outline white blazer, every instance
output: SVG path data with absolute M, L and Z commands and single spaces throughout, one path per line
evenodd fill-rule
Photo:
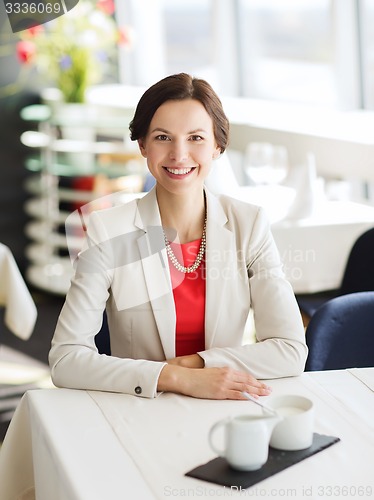
M 175 357 L 175 334 L 176 316 L 169 270 L 155 188 L 144 197 L 120 206 L 95 212 L 91 214 L 86 247 L 80 253 L 76 261 L 76 272 L 58 321 L 49 357 L 53 382 L 58 386 L 74 388 L 120 392 L 150 397 L 156 396 L 158 378 L 166 360 Z M 253 374 L 258 380 L 298 375 L 303 371 L 307 354 L 304 331 L 298 307 L 290 284 L 285 280 L 279 255 L 271 234 L 266 216 L 261 208 L 223 195 L 217 197 L 207 191 L 205 350 L 199 353 L 205 362 L 205 367 L 218 367 L 227 366 Z M 99 355 L 93 338 L 100 329 L 105 307 L 108 315 L 112 356 Z M 242 346 L 245 326 L 251 306 L 254 313 L 257 343 Z

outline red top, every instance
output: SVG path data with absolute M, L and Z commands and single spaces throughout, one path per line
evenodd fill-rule
M 180 356 L 194 354 L 205 349 L 205 330 L 204 326 L 205 318 L 205 260 L 204 258 L 196 271 L 191 273 L 184 273 L 177 270 L 169 260 L 169 265 L 171 276 L 176 313 L 176 356 Z M 188 267 L 194 264 L 201 243 L 201 239 L 184 244 L 171 243 L 171 247 L 179 262 L 186 267 Z M 183 255 L 183 260 L 180 254 L 181 250 Z

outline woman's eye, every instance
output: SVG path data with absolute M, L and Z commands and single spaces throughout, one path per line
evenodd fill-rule
M 163 134 L 161 134 L 155 137 L 155 139 L 159 141 L 167 141 L 169 139 L 167 135 Z
M 192 137 L 191 135 L 191 140 L 194 141 L 202 141 L 203 139 L 204 138 L 199 135 L 193 135 Z

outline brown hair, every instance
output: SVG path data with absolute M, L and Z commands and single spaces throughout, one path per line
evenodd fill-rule
M 129 127 L 131 140 L 137 140 L 146 137 L 152 119 L 155 113 L 160 106 L 167 101 L 172 100 L 176 100 L 195 99 L 202 103 L 205 109 L 213 121 L 213 128 L 215 139 L 223 154 L 228 144 L 229 130 L 229 122 L 223 110 L 222 104 L 218 96 L 209 84 L 204 80 L 193 77 L 185 73 L 181 73 L 166 77 L 150 87 L 143 95 L 140 99 Z

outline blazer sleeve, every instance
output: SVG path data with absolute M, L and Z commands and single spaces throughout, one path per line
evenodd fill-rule
M 157 384 L 159 375 L 165 363 L 157 361 L 126 359 L 98 354 L 94 339 L 101 327 L 103 314 L 109 294 L 113 271 L 111 245 L 99 216 L 94 212 L 91 216 L 85 247 L 79 254 L 75 262 L 76 270 L 56 327 L 49 356 L 52 381 L 56 386 L 76 389 L 97 390 L 132 394 L 144 397 L 155 397 L 157 393 Z
M 231 332 L 227 333 L 227 347 L 213 347 L 198 354 L 204 359 L 206 367 L 228 366 L 238 370 L 249 372 L 258 379 L 267 379 L 300 375 L 304 370 L 307 354 L 307 348 L 305 340 L 305 333 L 300 313 L 293 290 L 290 284 L 285 278 L 279 253 L 272 236 L 267 218 L 262 209 L 259 209 L 249 239 L 245 244 L 247 270 L 251 301 L 251 307 L 253 311 L 256 337 L 256 343 L 232 347 Z

